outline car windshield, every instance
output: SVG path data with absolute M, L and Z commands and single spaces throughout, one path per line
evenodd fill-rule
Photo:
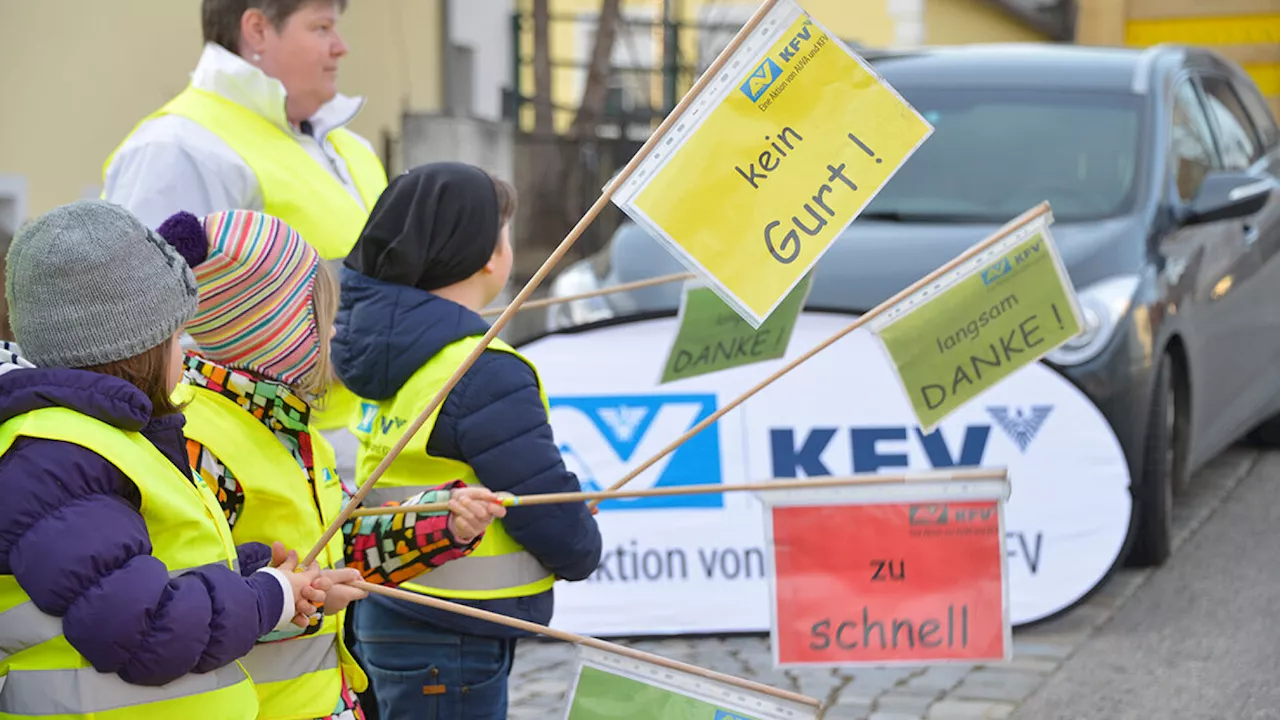
M 1058 221 L 1098 220 L 1123 214 L 1133 205 L 1137 187 L 1140 109 L 1139 98 L 1129 94 L 969 88 L 941 89 L 900 86 L 886 73 L 888 81 L 934 126 L 935 131 L 864 210 L 863 218 L 912 222 L 1001 222 L 1044 200 L 1049 200 Z

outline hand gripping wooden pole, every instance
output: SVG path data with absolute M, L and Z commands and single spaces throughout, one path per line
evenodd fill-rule
M 406 427 L 404 433 L 330 524 L 298 567 L 303 568 L 310 566 L 322 550 L 360 504 L 395 459 L 467 371 L 562 258 L 572 247 L 586 229 L 610 202 L 615 191 L 626 181 L 698 95 L 717 75 L 731 56 L 774 6 L 778 0 L 765 0 L 711 65 L 696 82 L 635 155 L 605 188 L 600 196 L 495 321 L 474 349 L 448 379 L 415 420 Z
M 677 496 L 751 491 L 760 492 L 846 487 L 862 485 L 881 485 L 911 483 L 980 481 L 985 480 L 1007 480 L 1008 474 L 1006 468 L 970 468 L 966 469 L 924 471 L 895 474 L 877 474 L 871 473 L 837 477 L 818 477 L 737 484 L 710 484 L 653 488 L 641 490 L 617 490 L 553 493 L 520 496 L 498 493 L 505 507 L 517 507 L 625 498 Z M 449 511 L 449 501 L 411 505 L 392 505 L 356 509 L 351 516 L 356 517 L 413 513 L 440 513 Z
M 775 697 L 786 701 L 820 709 L 822 703 L 817 699 L 772 687 L 767 685 L 666 658 L 588 636 L 584 636 L 425 595 L 368 583 L 361 580 L 350 584 L 365 591 L 534 633 L 575 644 L 593 648 L 694 675 L 749 691 Z
M 1028 223 L 1050 212 L 1050 204 L 1046 201 L 1025 212 L 948 262 L 880 304 L 802 355 L 793 360 L 702 420 L 646 461 L 637 466 L 610 486 L 608 490 L 615 491 L 645 471 L 693 437 L 754 395 L 836 342 L 864 325 L 899 302 L 958 267 Z M 598 504 L 599 500 L 588 503 L 593 506 Z

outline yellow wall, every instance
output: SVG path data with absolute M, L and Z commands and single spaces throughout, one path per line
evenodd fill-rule
M 993 42 L 1045 42 L 1048 38 L 985 0 L 925 0 L 925 43 L 929 45 L 942 45 Z
M 1077 23 L 1076 40 L 1080 44 L 1146 47 L 1161 43 L 1171 43 L 1207 46 L 1240 64 L 1252 77 L 1276 113 L 1280 114 L 1280 0 L 1220 0 L 1210 3 L 1199 0 L 1081 0 L 1081 22 Z
M 113 0 L 104 3 L 81 0 L 0 0 L 0 165 L 0 172 L 26 176 L 29 193 L 29 217 L 99 189 L 102 163 L 137 121 L 184 87 L 200 53 L 199 0 Z M 401 109 L 431 111 L 441 106 L 439 0 L 353 0 L 339 27 L 352 49 L 342 65 L 341 87 L 345 93 L 364 95 L 368 102 L 352 127 L 381 149 L 383 131 L 399 134 Z

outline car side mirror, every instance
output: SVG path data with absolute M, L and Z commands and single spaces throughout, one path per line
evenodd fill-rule
M 1184 217 L 1184 224 L 1189 225 L 1213 222 L 1244 217 L 1258 212 L 1265 206 L 1277 185 L 1270 179 L 1260 179 L 1247 173 L 1230 171 L 1232 172 L 1213 172 L 1207 175 Z

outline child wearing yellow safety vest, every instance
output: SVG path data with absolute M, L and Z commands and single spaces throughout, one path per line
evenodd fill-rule
M 508 229 L 517 202 L 513 187 L 476 167 L 458 163 L 437 163 L 415 168 L 394 179 L 380 197 L 342 272 L 342 299 L 333 346 L 335 367 L 346 386 L 364 399 L 363 411 L 352 430 L 362 442 L 357 461 L 357 481 L 364 481 L 490 329 L 477 311 L 494 301 L 508 280 L 512 258 Z M 398 501 L 434 483 L 460 477 L 469 484 L 520 495 L 580 491 L 579 481 L 565 466 L 549 425 L 547 403 L 533 364 L 496 338 L 392 463 L 367 498 L 375 503 Z M 520 631 L 391 598 L 372 596 L 354 607 L 354 634 L 384 720 L 432 717 L 458 719 L 507 717 L 507 677 Z M 595 570 L 601 557 L 601 534 L 585 502 L 510 508 L 504 519 L 495 521 L 472 554 L 431 573 L 369 562 L 361 572 L 401 587 L 546 625 L 552 617 L 554 579 L 583 580 Z
M 327 598 L 317 566 L 295 574 L 296 560 L 261 543 L 236 544 L 212 491 L 191 474 L 183 436 L 184 417 L 169 398 L 182 372 L 178 335 L 197 307 L 197 286 L 189 266 L 165 241 L 122 208 L 99 201 L 81 201 L 49 211 L 19 231 L 7 256 L 6 289 L 17 344 L 0 347 L 0 644 L 0 717 L 114 720 L 252 720 L 260 714 L 258 696 L 240 661 L 262 636 L 306 621 Z
M 314 410 L 323 405 L 325 389 L 332 374 L 328 348 L 338 304 L 338 284 L 313 248 L 280 219 L 258 212 L 229 210 L 198 219 L 184 212 L 167 219 L 159 229 L 193 268 L 200 292 L 199 306 L 187 329 L 197 346 L 186 355 L 183 382 L 174 398 L 185 403 L 187 448 L 192 467 L 216 492 L 236 541 L 279 539 L 299 547 L 314 544 L 344 504 L 343 490 L 335 468 L 334 451 L 315 425 Z M 366 677 L 343 642 L 343 618 L 347 605 L 366 593 L 343 583 L 362 578 L 356 569 L 344 569 L 344 536 L 336 535 L 319 555 L 323 574 L 333 582 L 327 602 L 305 630 L 293 628 L 267 637 L 243 661 L 260 694 L 260 720 L 304 719 L 353 720 L 364 717 L 356 693 L 366 690 Z M 468 553 L 478 543 L 490 516 L 506 512 L 490 491 L 451 482 L 408 499 L 412 504 L 450 498 L 454 513 L 388 516 L 395 528 L 411 527 L 412 533 L 382 533 L 372 539 L 375 553 L 427 570 Z

